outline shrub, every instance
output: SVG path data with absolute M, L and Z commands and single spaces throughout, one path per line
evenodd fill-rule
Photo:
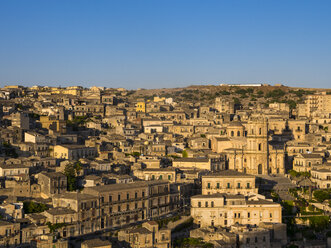
M 322 190 L 317 190 L 313 192 L 313 195 L 315 199 L 319 202 L 323 202 L 328 199 L 330 199 L 330 195 L 329 192 Z
M 44 211 L 49 209 L 48 206 L 42 203 L 38 203 L 30 201 L 27 201 L 23 202 L 23 207 L 24 213 L 28 214 L 31 213 L 39 213 L 44 212 Z

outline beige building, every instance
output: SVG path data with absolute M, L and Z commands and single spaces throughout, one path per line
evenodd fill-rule
M 220 172 L 202 176 L 202 195 L 212 195 L 217 193 L 238 194 L 247 195 L 254 194 L 258 194 L 258 189 L 255 185 L 255 176 L 242 173 L 236 171 L 226 170 Z
M 67 178 L 63 173 L 57 172 L 43 172 L 37 175 L 38 179 L 38 183 L 41 187 L 41 194 L 46 198 L 53 196 L 55 194 L 61 194 L 66 192 L 67 188 Z
M 178 173 L 178 169 L 177 169 L 169 167 L 167 168 L 149 168 L 138 170 L 134 170 L 133 173 L 137 178 L 148 181 L 151 180 L 167 180 L 171 183 L 176 183 L 177 179 L 177 174 L 180 178 L 181 174 Z
M 58 120 L 55 116 L 40 116 L 40 122 L 42 126 L 42 128 L 49 129 L 47 130 L 52 130 L 61 133 L 65 133 L 66 131 L 66 121 L 62 120 Z
M 303 154 L 298 154 L 298 155 L 294 157 L 293 166 L 293 170 L 294 170 L 298 172 L 309 172 L 314 167 L 321 165 L 323 161 L 323 158 L 318 154 L 309 154 L 311 153 L 306 154 L 302 153 Z
M 222 113 L 226 113 L 233 114 L 234 112 L 234 105 L 235 105 L 233 101 L 231 100 L 227 100 L 223 98 L 217 97 L 215 100 L 215 109 Z
M 55 145 L 53 153 L 55 158 L 62 159 L 73 160 L 77 160 L 81 158 L 96 157 L 97 155 L 97 149 L 94 147 L 87 147 L 83 145 Z
M 142 181 L 125 184 L 117 184 L 103 185 L 85 188 L 82 193 L 72 192 L 54 195 L 52 199 L 54 208 L 48 210 L 45 214 L 46 220 L 55 223 L 65 223 L 68 224 L 61 229 L 61 237 L 86 234 L 107 228 L 119 227 L 126 225 L 169 214 L 169 212 L 177 209 L 179 194 L 174 193 L 170 193 L 170 187 L 167 181 L 158 180 L 156 181 Z
M 252 198 L 241 195 L 232 195 L 216 193 L 211 195 L 199 195 L 191 197 L 191 215 L 194 219 L 194 222 L 201 227 L 215 226 L 228 227 L 235 224 L 252 225 L 259 225 L 263 223 L 282 223 L 282 209 L 280 204 L 268 200 Z
M 108 241 L 107 240 L 95 239 L 90 239 L 92 240 L 87 240 L 83 242 L 82 241 L 81 248 L 112 248 L 112 244 Z
M 178 168 L 184 170 L 197 170 L 195 169 L 202 170 L 208 170 L 212 171 L 213 170 L 212 165 L 210 159 L 206 158 L 178 158 L 173 161 L 173 166 L 174 168 Z
M 132 228 L 134 229 L 119 230 L 118 237 L 119 241 L 122 241 L 122 247 L 148 248 L 171 248 L 171 230 L 166 228 L 159 229 L 158 224 L 154 221 L 150 221 L 142 224 L 142 227 Z
M 224 150 L 228 159 L 229 169 L 251 174 L 255 175 L 260 174 L 285 174 L 285 149 L 283 143 L 269 140 L 270 137 L 268 131 L 268 120 L 262 116 L 257 117 L 251 117 L 245 126 L 244 131 L 246 135 L 244 139 L 246 145 L 229 148 Z M 231 139 L 232 135 L 240 137 L 244 129 L 240 125 L 236 125 L 236 129 L 231 125 L 230 136 L 228 130 L 228 138 Z
M 12 114 L 11 115 L 12 126 L 17 127 L 24 130 L 29 130 L 29 119 L 30 119 L 27 113 L 17 112 Z
M 0 247 L 9 247 L 16 248 L 20 243 L 20 224 L 18 223 L 13 223 L 5 221 L 0 220 Z
M 309 117 L 317 113 L 330 113 L 331 111 L 331 95 L 326 93 L 326 92 L 319 93 L 321 94 L 308 95 L 305 102 L 305 116 Z
M 12 176 L 21 175 L 29 175 L 29 170 L 30 168 L 26 166 L 18 164 L 12 165 L 7 165 L 4 164 L 0 165 L 0 177 Z
M 213 227 L 200 228 L 192 230 L 190 233 L 190 237 L 195 238 L 203 238 L 204 241 L 213 244 L 215 248 L 237 248 L 235 247 L 252 248 L 260 247 L 267 248 L 280 248 L 287 244 L 286 224 L 277 223 L 268 223 L 259 225 L 258 227 L 253 226 L 241 225 L 237 224 L 230 227 L 229 228 Z
M 315 183 L 318 188 L 325 189 L 329 189 L 331 186 L 331 172 L 330 168 L 322 168 L 320 169 L 312 169 L 311 172 L 311 181 Z

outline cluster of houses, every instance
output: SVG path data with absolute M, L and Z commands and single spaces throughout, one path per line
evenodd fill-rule
M 280 205 L 265 197 L 255 184 L 256 177 L 270 175 L 285 175 L 289 169 L 311 173 L 311 179 L 317 188 L 331 188 L 331 161 L 328 156 L 331 146 L 331 95 L 324 93 L 307 96 L 306 102 L 291 110 L 286 103 L 272 103 L 266 107 L 251 108 L 237 105 L 230 97 L 217 97 L 212 105 L 201 102 L 176 102 L 175 98 L 155 96 L 151 98 L 136 97 L 133 92 L 121 88 L 113 89 L 101 87 L 35 87 L 7 86 L 0 90 L 0 246 L 13 247 L 67 247 L 74 242 L 77 247 L 172 247 L 171 229 L 159 226 L 157 220 L 189 210 L 195 227 L 190 233 L 191 238 L 201 238 L 217 247 L 281 247 L 287 243 L 286 225 L 282 223 L 282 210 Z M 98 233 L 110 232 L 119 231 L 116 243 L 103 239 L 91 239 Z M 40 207 L 32 210 L 25 206 L 32 203 Z

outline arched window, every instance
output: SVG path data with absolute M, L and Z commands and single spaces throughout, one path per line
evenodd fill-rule
M 231 135 L 233 138 L 234 134 L 234 131 L 231 131 Z
M 259 135 L 263 134 L 262 133 L 262 129 L 260 127 L 259 129 Z
M 262 174 L 262 164 L 259 164 L 258 167 L 258 174 Z
M 261 144 L 258 144 L 258 150 L 261 151 Z
M 237 135 L 239 138 L 240 134 L 240 131 L 237 131 Z

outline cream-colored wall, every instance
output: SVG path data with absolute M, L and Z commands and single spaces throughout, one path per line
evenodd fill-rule
M 221 197 L 209 198 L 201 197 L 203 198 L 191 198 L 191 216 L 193 217 L 196 224 L 200 224 L 200 227 L 206 227 L 211 226 L 213 220 L 214 226 L 218 226 L 227 227 L 235 224 L 236 223 L 243 224 L 258 225 L 264 222 L 275 223 L 281 223 L 282 219 L 281 206 L 278 204 L 273 204 L 272 202 L 269 204 L 261 204 L 257 203 L 253 205 L 240 204 L 236 205 L 224 205 L 224 202 Z M 205 207 L 205 202 L 208 202 L 208 207 Z M 201 207 L 197 206 L 200 201 L 201 203 Z M 214 203 L 214 207 L 211 207 L 213 201 Z
M 220 177 L 212 177 L 208 176 L 204 177 L 203 175 L 202 180 L 202 195 L 220 193 L 236 194 L 240 194 L 247 195 L 251 193 L 258 193 L 258 188 L 255 188 L 255 177 Z M 229 183 L 230 187 L 228 189 L 228 185 Z M 240 187 L 238 187 L 239 185 L 240 183 Z

